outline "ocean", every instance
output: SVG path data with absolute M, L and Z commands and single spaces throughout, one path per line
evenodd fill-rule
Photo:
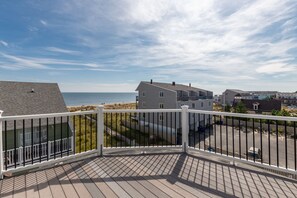
M 87 93 L 81 93 L 77 92 L 73 93 L 66 92 L 68 93 L 62 93 L 65 102 L 67 106 L 72 106 L 91 105 L 97 105 L 105 103 L 105 104 L 112 103 L 118 103 L 135 102 L 137 93 Z

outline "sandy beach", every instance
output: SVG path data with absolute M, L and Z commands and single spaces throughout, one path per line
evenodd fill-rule
M 136 109 L 136 105 L 135 102 L 130 102 L 126 103 L 108 103 L 104 104 L 104 108 L 107 109 Z M 67 108 L 70 112 L 81 111 L 87 111 L 94 110 L 96 109 L 98 105 L 83 105 L 81 106 L 67 106 Z

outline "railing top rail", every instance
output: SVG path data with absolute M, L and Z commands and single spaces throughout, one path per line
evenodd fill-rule
M 50 118 L 59 117 L 71 116 L 78 115 L 85 115 L 94 114 L 98 112 L 95 110 L 92 111 L 88 111 L 72 112 L 57 113 L 45 114 L 40 114 L 26 115 L 10 116 L 6 116 L 0 117 L 0 120 L 3 121 L 19 120 L 28 119 Z M 103 110 L 103 112 L 110 113 L 144 113 L 161 112 L 159 113 L 166 112 L 181 112 L 181 109 L 111 109 L 113 110 L 106 109 L 108 110 Z
M 25 115 L 11 116 L 6 116 L 0 117 L 0 120 L 3 121 L 19 120 L 28 119 L 33 119 L 46 118 L 63 117 L 68 116 L 81 115 L 85 115 L 97 113 L 96 111 L 82 111 L 78 112 L 68 112 L 60 113 L 42 114 Z
M 163 113 L 169 112 L 167 113 L 172 112 L 181 112 L 181 109 L 111 109 L 113 110 L 107 109 L 109 110 L 104 110 L 105 113 L 155 113 L 153 112 L 158 113 L 158 112 L 160 113 L 165 112 Z
M 188 112 L 191 113 L 196 113 L 213 115 L 217 115 L 235 117 L 247 118 L 262 119 L 274 120 L 285 121 L 290 121 L 297 122 L 297 117 L 274 116 L 269 115 L 247 114 L 236 113 L 224 112 L 211 111 L 197 110 L 189 109 Z M 10 116 L 6 116 L 0 117 L 0 120 L 3 121 L 19 120 L 28 119 L 51 118 L 58 117 L 70 116 L 81 115 L 85 115 L 94 114 L 98 111 L 94 110 L 92 111 L 68 112 L 61 113 L 41 114 L 28 115 Z M 163 113 L 170 112 L 180 112 L 183 110 L 179 109 L 106 109 L 102 112 L 109 113 L 151 113 L 155 112 L 155 113 L 159 112 L 160 113 L 165 112 Z
M 283 121 L 290 121 L 297 122 L 297 117 L 294 117 L 278 116 L 267 115 L 251 114 L 233 113 L 227 112 L 207 111 L 201 110 L 197 110 L 189 109 L 188 112 L 191 113 L 196 113 L 212 115 L 230 116 L 231 117 L 249 118 L 260 119 L 274 120 Z

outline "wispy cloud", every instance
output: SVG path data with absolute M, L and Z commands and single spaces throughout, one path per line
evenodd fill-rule
M 69 70 L 67 71 L 76 70 L 82 70 L 103 71 L 112 71 L 117 72 L 115 71 L 121 72 L 122 70 L 113 69 L 107 68 L 101 65 L 96 63 L 92 63 L 82 62 L 70 60 L 61 59 L 39 58 L 32 57 L 16 56 L 11 55 L 3 53 L 0 52 L 0 58 L 2 55 L 3 60 L 0 60 L 0 67 L 6 69 L 16 70 L 25 69 L 37 69 L 58 70 Z M 69 66 L 67 67 L 60 67 L 62 66 Z
M 40 23 L 45 26 L 47 26 L 47 22 L 44 20 L 40 20 Z
M 80 54 L 80 52 L 78 51 L 64 49 L 55 47 L 46 47 L 45 49 L 48 51 L 61 53 L 75 55 Z
M 0 40 L 0 44 L 6 47 L 8 46 L 8 43 L 2 40 Z
M 33 46 L 37 45 L 49 54 L 43 53 L 43 58 L 34 58 L 38 55 L 25 56 L 15 55 L 9 52 L 5 53 L 22 60 L 17 60 L 6 58 L 12 65 L 20 67 L 26 62 L 40 69 L 70 69 L 77 70 L 84 69 L 96 71 L 107 70 L 111 71 L 104 78 L 113 78 L 113 71 L 126 71 L 132 75 L 122 76 L 124 82 L 132 79 L 141 80 L 148 78 L 155 78 L 162 81 L 192 82 L 215 91 L 236 85 L 238 89 L 250 86 L 269 88 L 278 86 L 278 79 L 288 82 L 286 88 L 295 89 L 290 83 L 296 81 L 297 69 L 297 0 L 244 0 L 240 1 L 220 0 L 190 0 L 186 1 L 174 0 L 111 0 L 107 1 L 101 0 L 75 1 L 77 0 L 60 1 L 56 0 L 52 5 L 50 13 L 41 3 L 39 8 L 47 14 L 39 22 L 43 25 L 47 25 L 46 41 L 41 42 L 44 46 L 32 40 Z M 33 27 L 40 27 L 35 24 L 30 24 L 29 31 L 38 31 Z M 44 32 L 40 30 L 37 36 L 37 41 Z M 0 60 L 1 67 L 8 67 L 2 60 Z M 45 19 L 50 20 L 50 24 Z

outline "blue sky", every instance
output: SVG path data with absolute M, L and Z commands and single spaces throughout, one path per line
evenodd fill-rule
M 54 82 L 58 82 L 62 91 L 107 92 L 119 92 L 134 91 L 140 81 L 154 79 L 154 81 L 169 82 L 174 81 L 207 89 L 219 93 L 228 88 L 235 88 L 247 90 L 264 90 L 297 91 L 297 0 L 243 0 L 239 1 L 221 0 L 189 0 L 185 1 L 175 0 L 87 0 L 81 1 L 75 0 L 25 1 L 9 0 L 0 3 L 0 80 Z

